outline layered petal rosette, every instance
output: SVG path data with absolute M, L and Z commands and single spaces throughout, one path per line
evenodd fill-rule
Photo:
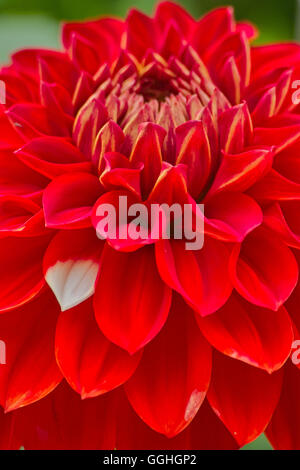
M 0 77 L 6 88 L 6 103 L 0 109 L 0 339 L 5 347 L 6 359 L 0 366 L 0 448 L 57 449 L 236 449 L 250 442 L 265 431 L 274 448 L 300 448 L 299 418 L 300 374 L 295 347 L 300 337 L 298 266 L 300 242 L 300 108 L 293 98 L 293 84 L 300 74 L 300 45 L 284 44 L 255 47 L 250 44 L 258 32 L 250 23 L 236 23 L 231 8 L 219 8 L 196 21 L 175 3 L 160 3 L 152 18 L 132 9 L 125 20 L 102 18 L 91 22 L 66 24 L 62 30 L 62 51 L 24 49 L 12 55 L 12 64 L 1 69 Z M 141 225 L 142 239 L 130 236 L 130 225 L 119 217 L 116 236 L 99 229 L 99 209 L 110 204 L 119 216 L 121 197 L 148 210 L 152 204 L 191 205 L 193 218 L 202 218 L 203 247 L 195 250 L 187 250 L 186 239 L 173 236 L 174 219 L 164 220 L 158 237 Z M 171 237 L 162 236 L 168 228 Z M 197 212 L 201 203 L 205 213 Z

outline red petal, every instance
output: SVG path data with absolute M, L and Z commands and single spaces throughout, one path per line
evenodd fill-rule
M 245 21 L 241 22 L 238 22 L 237 27 L 237 31 L 243 31 L 246 35 L 247 37 L 250 41 L 256 39 L 259 34 L 259 32 L 256 27 L 256 26 L 249 22 L 243 22 Z
M 65 120 L 71 124 L 73 123 L 73 115 L 74 111 L 73 109 L 71 97 L 68 91 L 60 85 L 56 83 L 48 83 L 43 80 L 41 71 L 40 93 L 41 97 L 41 104 L 47 108 L 51 113 L 59 114 L 59 119 Z
M 224 75 L 219 77 L 215 70 L 220 70 L 228 58 L 235 62 L 237 75 L 236 73 L 232 76 L 240 85 L 240 89 L 242 93 L 249 84 L 251 69 L 251 64 L 250 45 L 244 32 L 234 32 L 236 33 L 229 34 L 221 41 L 214 44 L 214 47 L 208 50 L 205 55 L 206 61 L 205 61 L 208 65 L 213 77 L 215 78 L 220 89 L 228 96 L 230 96 L 235 83 L 231 81 L 231 86 L 229 87 L 230 82 L 224 83 Z
M 105 165 L 104 154 L 110 152 L 118 152 L 120 151 L 125 138 L 124 134 L 120 126 L 112 120 L 108 120 L 101 128 L 98 133 L 94 141 L 92 149 L 92 160 L 94 164 L 97 169 L 100 175 L 104 169 Z
M 128 252 L 134 251 L 145 245 L 154 243 L 155 239 L 152 239 L 150 230 L 148 226 L 144 226 L 144 222 L 148 224 L 148 215 L 147 208 L 136 194 L 128 191 L 115 190 L 107 192 L 98 199 L 93 209 L 92 216 L 92 222 L 97 234 L 99 238 L 107 240 L 110 246 L 117 251 Z M 135 204 L 139 204 L 135 215 L 140 214 L 141 218 L 141 223 L 134 224 L 134 221 L 130 222 L 128 220 L 127 213 Z M 146 212 L 141 215 L 140 203 Z M 135 233 L 130 230 L 135 228 Z M 126 216 L 124 220 L 124 212 Z M 129 217 L 130 221 L 133 217 Z
M 182 53 L 183 47 L 183 39 L 180 31 L 176 24 L 171 20 L 166 24 L 164 33 L 162 37 L 159 49 L 159 54 L 167 60 L 174 56 L 178 56 Z
M 173 438 L 169 438 L 153 430 L 143 421 L 139 417 L 132 408 L 128 401 L 126 395 L 121 392 L 119 397 L 117 413 L 118 415 L 117 430 L 116 449 L 121 450 L 154 450 L 189 449 L 188 445 L 189 429 L 191 425 L 184 431 Z
M 211 368 L 211 350 L 197 328 L 192 312 L 178 296 L 174 298 L 169 318 L 162 332 L 145 349 L 140 363 L 135 373 L 125 387 L 130 402 L 137 413 L 152 429 L 169 437 L 174 436 L 187 427 L 195 416 L 204 399 L 209 384 Z M 155 371 L 152 375 L 149 371 Z
M 87 39 L 97 48 L 99 44 L 104 42 L 105 46 L 101 48 L 101 58 L 104 58 L 99 62 L 106 62 L 114 59 L 114 49 L 119 49 L 120 40 L 124 30 L 124 22 L 115 18 L 100 18 L 99 20 L 93 21 L 73 23 L 67 23 L 63 25 L 62 38 L 65 49 L 69 49 L 71 44 L 73 35 L 79 35 L 83 38 Z
M 119 403 L 118 414 L 117 438 L 116 447 L 119 450 L 146 450 L 144 449 L 153 450 L 214 450 L 218 449 L 222 450 L 237 449 L 237 444 L 229 432 L 218 418 L 205 399 L 195 417 L 186 429 L 171 439 L 154 431 L 139 418 L 128 403 L 126 398 L 122 397 Z
M 290 66 L 298 64 L 300 57 L 300 49 L 299 44 L 295 43 L 284 43 L 280 44 L 273 44 L 265 46 L 252 47 L 251 52 L 251 58 L 253 66 L 253 70 L 258 77 L 267 73 L 271 70 L 275 70 L 286 66 L 288 63 Z
M 258 146 L 264 146 L 274 147 L 276 153 L 280 152 L 299 140 L 300 132 L 300 128 L 299 124 L 287 126 L 286 124 L 281 124 L 281 127 L 273 127 L 267 128 L 257 127 L 254 129 L 253 140 L 253 145 Z
M 0 123 L 2 131 L 1 142 L 1 149 L 14 149 L 19 147 L 24 144 L 24 139 L 18 131 L 18 128 L 13 125 L 9 119 L 6 113 L 0 108 Z
M 100 268 L 99 277 L 94 298 L 94 305 L 97 321 L 101 330 L 109 340 L 131 353 L 135 352 L 153 339 L 165 323 L 169 311 L 171 299 L 171 291 L 161 280 L 156 268 L 153 248 L 145 247 L 132 253 L 120 253 L 106 246 L 104 250 Z
M 213 362 L 213 371 L 211 384 L 208 393 L 208 399 L 210 404 L 215 412 L 232 434 L 241 447 L 242 446 L 252 441 L 260 435 L 265 429 L 270 419 L 279 399 L 282 382 L 282 372 L 278 371 L 270 375 L 266 372 L 238 361 L 216 353 Z
M 102 102 L 98 99 L 88 100 L 78 113 L 75 120 L 73 130 L 73 138 L 82 153 L 89 159 L 91 159 L 93 153 L 93 149 L 96 140 L 97 134 L 102 127 L 108 120 L 108 116 L 107 111 Z
M 154 113 L 149 103 L 142 104 L 141 102 L 136 111 L 135 107 L 132 112 L 128 116 L 124 123 L 123 123 L 125 139 L 122 148 L 122 152 L 126 155 L 130 155 L 133 145 L 136 140 L 139 133 L 139 126 L 146 122 L 154 122 Z M 110 149 L 113 150 L 119 150 L 117 149 Z
M 19 196 L 2 196 L 0 199 L 0 231 L 3 236 L 13 235 L 18 236 L 36 236 L 45 234 L 46 230 L 44 226 L 44 221 L 43 212 L 40 208 L 39 205 L 29 199 Z
M 267 229 L 259 228 L 246 237 L 242 245 L 236 267 L 233 268 L 233 280 L 235 287 L 241 295 L 251 303 L 274 310 L 278 310 L 281 305 L 287 300 L 297 283 L 298 277 L 298 265 L 291 251 Z M 238 257 L 238 248 L 234 254 Z
M 115 397 L 114 392 L 101 397 L 82 401 L 79 395 L 63 382 L 58 388 L 47 397 L 35 404 L 20 411 L 17 417 L 17 432 L 26 450 L 106 450 L 115 448 Z
M 71 386 L 80 394 L 82 398 L 91 398 L 105 393 L 117 387 L 127 381 L 134 372 L 139 362 L 141 355 L 140 353 L 131 356 L 126 352 L 108 341 L 100 331 L 94 317 L 94 313 L 91 301 L 89 300 L 68 311 L 61 314 L 58 321 L 56 333 L 56 357 L 61 370 Z
M 0 281 L 1 285 L 0 300 L 0 312 L 14 308 L 25 303 L 38 294 L 45 284 L 42 268 L 42 261 L 45 251 L 50 240 L 49 236 L 44 237 L 12 238 L 5 238 L 1 239 L 0 248 L 0 257 L 1 261 L 0 268 Z
M 0 450 L 19 450 L 22 444 L 20 437 L 16 435 L 15 424 L 16 413 L 11 413 L 5 414 L 1 407 L 0 410 Z
M 203 248 L 198 251 L 185 250 L 185 241 L 173 240 L 162 240 L 156 243 L 156 258 L 159 271 L 162 278 L 169 286 L 181 294 L 188 304 L 190 304 L 201 316 L 205 316 L 214 312 L 220 308 L 226 302 L 230 295 L 232 290 L 232 285 L 228 277 L 229 267 L 229 260 L 230 252 L 226 245 L 222 243 L 206 237 Z
M 223 37 L 234 30 L 235 25 L 233 15 L 233 9 L 230 7 L 225 7 L 223 8 L 218 8 L 210 12 L 204 16 L 199 20 L 194 33 L 192 40 L 192 44 L 200 55 L 203 53 L 207 52 L 208 48 L 215 44 Z
M 185 165 L 181 165 L 173 166 L 166 164 L 161 173 L 152 191 L 151 192 L 147 201 L 150 204 L 154 204 L 156 203 L 161 204 L 165 203 L 170 205 L 170 206 L 174 203 L 179 203 L 182 207 L 186 203 L 193 203 L 196 205 L 194 200 L 190 197 L 187 190 L 186 181 L 186 170 Z
M 102 188 L 98 178 L 93 175 L 85 173 L 71 173 L 60 176 L 50 183 L 44 192 L 43 199 L 43 204 L 45 216 L 46 226 L 52 228 L 83 228 L 91 226 L 91 222 L 90 218 L 93 206 L 96 201 L 102 192 Z
M 285 370 L 283 385 L 279 402 L 269 425 L 266 430 L 266 434 L 275 450 L 300 450 L 300 435 L 299 431 L 300 411 L 299 401 L 300 385 L 300 372 L 292 363 L 288 363 Z
M 247 104 L 245 103 L 230 108 L 222 113 L 219 119 L 220 145 L 221 148 L 226 154 L 231 153 L 240 153 L 249 143 L 251 139 L 253 130 L 253 125 Z
M 153 187 L 161 171 L 162 161 L 162 151 L 161 151 L 166 134 L 166 131 L 162 127 L 152 123 L 145 123 L 140 126 L 138 135 L 131 153 L 130 160 L 133 164 L 143 163 L 143 169 L 141 175 L 142 194 L 146 197 Z
M 126 36 L 126 49 L 139 59 L 140 59 L 144 56 L 147 49 L 154 48 L 156 42 L 155 25 L 154 21 L 150 18 L 144 14 L 134 9 L 131 9 L 126 20 L 127 29 Z
M 18 127 L 18 131 L 26 140 L 41 136 L 42 135 L 49 135 L 69 137 L 73 121 L 70 117 L 62 116 L 60 114 L 52 112 L 42 105 L 29 103 L 19 103 L 12 106 L 6 113 L 12 123 Z
M 187 181 L 189 192 L 194 199 L 198 199 L 206 184 L 211 170 L 211 154 L 209 142 L 206 132 L 201 121 L 189 121 L 176 128 L 176 145 L 177 149 L 176 164 L 186 164 L 188 168 Z
M 249 193 L 253 197 L 262 201 L 283 200 L 300 200 L 300 184 L 294 182 L 283 176 L 279 174 L 276 170 L 272 169 L 265 177 L 250 188 Z
M 300 234 L 299 219 L 297 216 L 300 206 L 300 201 L 294 201 L 283 201 L 279 204 L 280 203 L 275 203 L 265 209 L 264 214 L 264 222 L 272 231 L 277 233 L 284 242 L 288 245 L 295 248 L 300 248 Z
M 21 195 L 26 197 L 39 198 L 44 188 L 49 183 L 49 179 L 29 168 L 17 158 L 17 156 L 9 151 L 0 151 L 0 192 L 1 196 L 6 195 Z
M 94 83 L 93 79 L 89 74 L 84 71 L 82 71 L 72 98 L 72 105 L 75 112 L 79 110 L 84 104 L 87 100 L 92 94 L 94 89 Z
M 6 346 L 6 364 L 0 366 L 0 399 L 7 412 L 37 401 L 52 391 L 61 380 L 61 374 L 56 364 L 54 352 L 54 340 L 56 323 L 59 312 L 59 308 L 52 294 L 47 290 L 33 301 L 13 311 L 0 316 L 0 323 L 1 337 Z
M 164 30 L 169 21 L 174 21 L 176 25 L 181 31 L 185 36 L 189 36 L 193 30 L 195 26 L 196 22 L 191 15 L 188 14 L 186 10 L 179 5 L 172 2 L 166 1 L 162 1 L 157 7 L 155 14 L 155 21 L 159 26 L 161 30 Z
M 280 174 L 286 178 L 296 183 L 300 183 L 300 164 L 298 156 L 300 149 L 300 139 L 298 139 L 291 145 L 290 145 L 285 149 L 279 152 L 274 160 L 274 169 Z
M 292 324 L 288 314 L 283 306 L 276 312 L 254 306 L 247 302 L 237 295 L 233 294 L 224 306 L 214 314 L 204 318 L 197 315 L 196 319 L 202 332 L 210 343 L 221 352 L 231 357 L 245 362 L 253 366 L 260 367 L 270 373 L 278 369 L 282 366 L 289 356 L 293 338 L 293 333 Z
M 106 165 L 101 175 L 100 180 L 104 186 L 106 190 L 121 189 L 126 189 L 132 192 L 136 193 L 136 195 L 140 197 L 141 192 L 140 187 L 140 180 L 142 168 L 142 164 L 132 165 L 125 156 L 117 152 L 109 152 L 104 154 L 104 159 Z
M 72 91 L 75 87 L 79 77 L 79 72 L 69 59 L 66 53 L 51 50 L 33 49 L 23 49 L 12 55 L 13 65 L 19 73 L 23 74 L 27 77 L 29 77 L 31 81 L 36 79 L 41 69 L 43 69 L 43 80 L 48 82 L 61 84 L 66 89 Z
M 220 240 L 236 242 L 241 242 L 246 236 L 250 232 L 260 225 L 263 220 L 263 214 L 259 205 L 250 197 L 242 193 L 227 192 L 212 196 L 204 206 L 205 212 L 205 233 L 210 235 L 215 238 Z
M 252 117 L 255 127 L 261 126 L 270 119 L 276 114 L 277 103 L 276 94 L 276 89 L 274 85 L 273 87 L 266 91 L 261 98 L 255 107 L 252 113 Z
M 222 90 L 233 104 L 239 104 L 241 101 L 242 92 L 243 92 L 242 88 L 241 79 L 238 67 L 235 58 L 231 55 L 225 62 L 219 73 L 218 82 L 222 85 Z M 236 144 L 239 142 L 236 138 L 235 143 Z
M 74 172 L 91 172 L 91 163 L 86 161 L 83 156 L 76 147 L 71 144 L 68 140 L 54 137 L 44 137 L 42 138 L 34 139 L 20 149 L 16 153 L 17 157 L 26 164 L 26 165 L 50 179 L 52 179 L 65 173 Z
M 218 450 L 235 450 L 239 447 L 236 441 L 222 422 L 213 411 L 210 406 L 207 399 L 206 399 L 200 408 L 195 418 L 185 432 L 189 434 L 189 449 Z
M 255 182 L 263 177 L 271 168 L 273 160 L 273 155 L 271 151 L 266 149 L 254 149 L 238 154 L 229 154 L 223 153 L 221 162 L 217 172 L 216 176 L 208 194 L 210 195 L 222 191 L 244 191 L 251 187 Z
M 73 33 L 71 36 L 70 46 L 68 51 L 70 56 L 71 61 L 80 68 L 92 75 L 97 71 L 99 67 L 100 59 L 97 49 L 93 47 L 93 43 L 89 40 L 81 36 L 77 33 Z M 102 42 L 102 48 L 104 45 Z

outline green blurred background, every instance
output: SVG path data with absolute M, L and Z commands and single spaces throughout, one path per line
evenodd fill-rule
M 18 48 L 38 45 L 55 47 L 59 46 L 58 32 L 59 24 L 62 20 L 68 20 L 81 19 L 110 14 L 120 16 L 124 16 L 130 7 L 135 6 L 148 13 L 152 13 L 156 0 L 86 0 L 82 1 L 66 0 L 0 0 L 0 63 L 7 62 L 10 52 Z M 229 0 L 229 3 L 233 4 L 236 10 L 237 19 L 248 19 L 256 23 L 261 31 L 259 42 L 264 42 L 280 40 L 289 40 L 295 38 L 297 15 L 296 0 Z M 204 12 L 219 5 L 225 5 L 227 0 L 179 0 L 178 2 L 185 6 L 194 16 L 198 17 Z
M 0 60 L 2 64 L 8 62 L 10 53 L 19 48 L 28 47 L 59 47 L 59 31 L 60 23 L 64 20 L 85 19 L 105 15 L 125 16 L 127 11 L 132 7 L 136 7 L 147 13 L 151 13 L 157 1 L 153 0 L 83 0 L 79 1 L 69 0 L 0 0 Z M 300 17 L 297 5 L 297 0 L 228 0 L 228 4 L 234 5 L 237 19 L 248 19 L 255 23 L 260 28 L 260 35 L 258 43 L 296 39 L 300 40 Z M 206 11 L 215 7 L 226 4 L 226 0 L 176 0 L 191 12 L 197 18 Z M 261 450 L 272 449 L 263 435 L 257 440 L 245 448 Z

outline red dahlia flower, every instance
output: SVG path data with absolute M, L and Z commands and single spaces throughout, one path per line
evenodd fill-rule
M 300 448 L 300 400 L 300 375 L 294 341 L 300 338 L 298 266 L 300 242 L 300 108 L 293 98 L 293 83 L 300 75 L 300 45 L 284 44 L 255 47 L 250 45 L 257 31 L 249 23 L 235 23 L 231 7 L 218 9 L 196 21 L 178 6 L 168 2 L 159 4 L 152 19 L 133 9 L 125 21 L 109 18 L 63 26 L 63 51 L 23 50 L 12 55 L 12 65 L 1 69 L 0 79 L 6 84 L 6 104 L 1 107 L 0 196 L 0 338 L 6 349 L 6 364 L 0 365 L 0 405 L 1 447 L 7 448 L 136 449 L 228 449 L 241 447 L 265 431 L 274 448 Z M 152 203 L 204 205 L 204 248 L 194 251 L 186 250 L 185 240 L 146 237 L 142 240 L 97 238 L 97 210 L 103 203 L 116 206 L 120 195 L 147 207 Z

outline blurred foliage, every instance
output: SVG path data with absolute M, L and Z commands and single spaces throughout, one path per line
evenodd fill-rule
M 206 11 L 212 8 L 228 3 L 234 5 L 236 12 L 237 19 L 248 19 L 256 23 L 262 31 L 262 40 L 273 40 L 292 39 L 294 31 L 294 24 L 296 5 L 296 0 L 228 0 L 228 2 L 221 0 L 178 0 L 178 2 L 186 7 L 194 16 L 198 17 Z M 87 0 L 83 1 L 65 0 L 25 0 L 0 0 L 0 16 L 4 13 L 16 14 L 33 13 L 37 13 L 49 16 L 58 20 L 67 19 L 80 19 L 110 14 L 111 15 L 124 16 L 130 7 L 137 7 L 148 13 L 152 12 L 157 1 L 153 0 Z
M 16 13 L 33 12 L 40 12 L 59 19 L 73 19 L 84 18 L 101 14 L 107 14 L 124 15 L 130 7 L 135 6 L 148 13 L 152 12 L 154 6 L 157 2 L 154 0 L 113 0 L 87 0 L 83 1 L 65 0 L 25 0 L 0 0 L 0 12 L 8 11 Z M 279 26 L 278 34 L 292 34 L 295 2 L 295 0 L 265 0 L 261 1 L 257 0 L 232 0 L 227 3 L 234 5 L 238 17 L 246 17 L 271 29 L 275 29 Z M 178 0 L 179 3 L 185 6 L 193 15 L 198 16 L 206 10 L 213 8 L 217 6 L 226 4 L 225 0 Z
M 2 63 L 7 61 L 10 53 L 16 49 L 24 47 L 59 47 L 59 22 L 66 20 L 85 19 L 105 15 L 112 15 L 124 17 L 130 8 L 135 7 L 149 14 L 155 9 L 156 0 L 86 0 L 82 1 L 66 0 L 18 0 L 0 0 L 0 59 Z M 295 34 L 296 0 L 227 0 L 176 0 L 196 17 L 200 16 L 207 10 L 226 4 L 234 5 L 237 19 L 246 19 L 255 23 L 261 32 L 258 41 L 263 43 L 271 41 L 292 40 Z M 252 450 L 259 450 L 272 449 L 264 435 L 244 448 Z
M 101 15 L 112 15 L 124 17 L 130 8 L 135 7 L 149 14 L 153 12 L 157 0 L 87 0 L 83 1 L 65 0 L 18 0 L 0 0 L 0 59 L 2 63 L 7 61 L 10 52 L 20 47 L 30 47 L 38 45 L 45 47 L 58 47 L 59 42 L 58 23 L 64 20 L 74 20 L 92 18 Z M 294 36 L 296 12 L 296 0 L 227 0 L 180 0 L 176 0 L 186 8 L 196 17 L 201 16 L 204 12 L 226 3 L 234 5 L 237 19 L 247 19 L 257 24 L 261 32 L 258 42 L 264 42 L 286 40 L 291 40 Z
M 253 442 L 245 446 L 242 450 L 272 450 L 272 448 L 270 444 L 264 435 L 262 434 L 260 437 Z
M 10 53 L 20 48 L 36 46 L 41 47 L 51 47 L 58 48 L 60 43 L 59 40 L 59 25 L 57 20 L 38 14 L 29 14 L 25 16 L 21 15 L 4 14 L 0 14 L 0 62 L 2 63 L 7 62 Z

